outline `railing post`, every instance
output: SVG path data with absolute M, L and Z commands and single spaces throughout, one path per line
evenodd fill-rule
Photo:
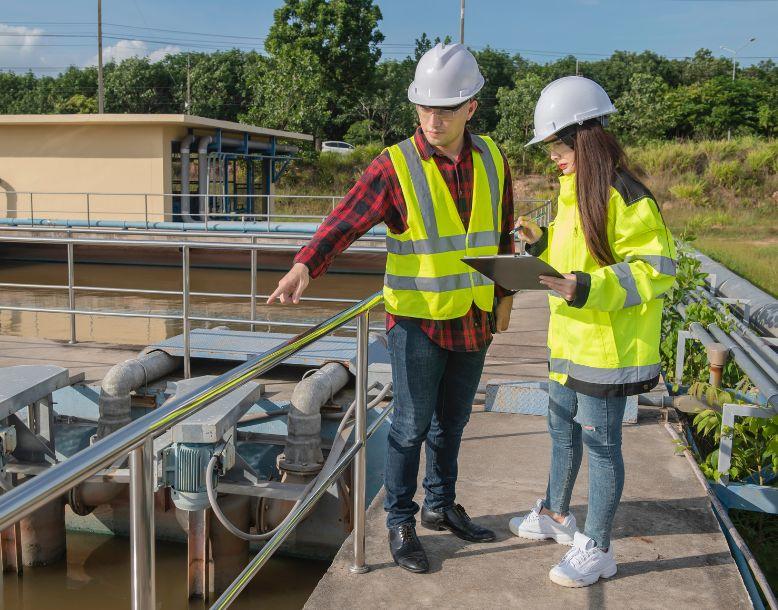
M 148 193 L 144 194 L 144 209 L 145 227 L 147 231 L 149 229 L 148 208 Z M 164 199 L 163 201 L 163 211 L 164 209 Z M 163 212 L 163 221 L 164 219 L 164 210 Z
M 370 570 L 365 562 L 366 488 L 366 422 L 368 343 L 369 312 L 365 312 L 357 318 L 357 357 L 356 392 L 355 442 L 361 443 L 361 447 L 355 457 L 353 467 L 354 477 L 353 488 L 354 510 L 353 530 L 354 548 L 354 560 L 350 569 L 352 573 L 364 573 Z
M 142 444 L 130 453 L 130 495 L 132 604 L 132 610 L 155 610 L 155 556 L 153 452 L 153 438 L 149 436 Z
M 86 194 L 86 210 L 87 216 L 88 228 L 91 228 L 91 220 L 90 199 L 90 194 L 88 191 Z
M 190 322 L 189 318 L 190 314 L 190 257 L 189 246 L 184 245 L 182 249 L 182 269 L 183 273 L 182 282 L 183 304 L 182 321 L 183 325 L 184 369 L 184 377 L 188 379 L 191 375 L 190 346 Z
M 34 217 L 33 198 L 33 194 L 34 193 L 30 192 L 30 214 L 31 226 L 34 226 Z
M 67 263 L 68 285 L 68 296 L 69 308 L 72 312 L 69 314 L 70 322 L 70 335 L 69 344 L 76 344 L 76 318 L 75 313 L 72 313 L 75 308 L 75 291 L 74 286 L 75 282 L 74 271 L 74 244 L 70 241 L 67 245 Z M 67 235 L 71 237 L 70 230 Z
M 250 326 L 250 331 L 255 332 L 255 325 L 253 321 L 256 319 L 257 284 L 257 252 L 256 248 L 252 247 L 250 253 L 251 258 L 250 269 L 251 276 L 250 281 L 251 300 L 250 309 L 250 313 L 252 322 Z M 256 243 L 256 237 L 251 237 L 251 244 L 253 247 Z

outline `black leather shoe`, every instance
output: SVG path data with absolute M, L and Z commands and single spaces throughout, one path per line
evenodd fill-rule
M 389 544 L 391 553 L 394 560 L 397 565 L 411 572 L 418 573 L 426 573 L 429 568 L 427 556 L 416 533 L 414 524 L 410 523 L 406 523 L 389 529 Z
M 457 504 L 452 507 L 441 511 L 432 511 L 423 507 L 421 513 L 421 523 L 425 528 L 435 530 L 448 530 L 461 539 L 472 542 L 487 542 L 494 541 L 496 537 L 494 532 L 473 522 L 461 505 Z

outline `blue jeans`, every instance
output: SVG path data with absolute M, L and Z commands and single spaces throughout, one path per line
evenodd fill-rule
M 621 428 L 627 397 L 600 398 L 578 393 L 554 381 L 549 381 L 549 398 L 548 427 L 552 442 L 551 464 L 545 503 L 546 508 L 556 513 L 564 515 L 568 513 L 571 496 L 582 459 L 583 443 L 587 447 L 589 462 L 589 503 L 584 533 L 595 541 L 598 547 L 607 548 L 610 544 L 610 537 L 614 516 L 621 497 L 624 481 L 624 466 L 621 449 L 622 435 Z
M 413 499 L 416 492 L 421 446 L 426 440 L 426 470 L 423 484 L 425 491 L 425 508 L 438 511 L 454 506 L 458 455 L 463 430 L 469 419 L 474 398 L 482 372 L 486 349 L 475 352 L 457 352 L 443 349 L 430 340 L 415 321 L 399 320 L 388 333 L 388 344 L 392 368 L 394 410 L 388 438 L 385 473 L 387 524 L 390 528 L 405 523 L 415 523 L 414 515 L 420 509 Z

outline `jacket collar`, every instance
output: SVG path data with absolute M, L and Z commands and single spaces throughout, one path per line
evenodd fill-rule
M 435 154 L 441 155 L 427 139 L 421 127 L 418 127 L 413 137 L 417 148 L 420 154 L 421 159 L 425 161 L 430 159 Z M 464 142 L 460 157 L 460 159 L 467 150 L 474 149 L 480 153 L 484 152 L 472 139 L 469 130 L 465 128 L 464 137 Z

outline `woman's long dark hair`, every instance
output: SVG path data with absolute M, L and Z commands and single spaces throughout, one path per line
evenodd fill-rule
M 641 170 L 633 170 L 630 166 L 625 152 L 615 137 L 604 129 L 598 119 L 592 119 L 576 127 L 572 137 L 575 154 L 576 178 L 576 189 L 580 216 L 584 235 L 588 250 L 598 263 L 602 266 L 612 265 L 616 262 L 609 243 L 607 231 L 610 190 L 616 170 L 624 171 L 634 176 L 643 174 Z

